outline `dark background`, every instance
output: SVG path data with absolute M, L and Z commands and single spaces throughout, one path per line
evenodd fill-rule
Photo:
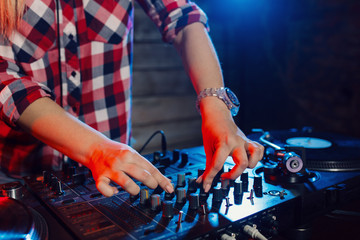
M 245 0 L 197 0 L 196 2 L 209 16 L 210 32 L 219 55 L 223 70 L 226 85 L 230 87 L 239 97 L 241 104 L 240 114 L 236 118 L 237 123 L 247 133 L 257 127 L 267 130 L 276 129 L 299 128 L 306 126 L 312 126 L 315 130 L 333 132 L 360 137 L 360 22 L 360 2 L 356 0 Z

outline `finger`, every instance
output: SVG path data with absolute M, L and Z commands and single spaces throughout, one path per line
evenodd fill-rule
M 124 190 L 132 195 L 136 195 L 139 193 L 140 189 L 140 188 L 128 175 L 121 171 L 117 171 L 112 173 L 110 179 L 116 183 L 124 189 Z
M 211 166 L 214 153 L 215 149 L 214 149 L 211 147 L 209 147 L 213 145 L 211 144 L 206 144 L 206 146 L 204 146 L 205 153 L 206 159 L 206 168 L 210 167 Z
M 209 146 L 208 148 L 209 144 L 206 144 L 206 146 L 204 145 L 205 154 L 206 158 L 206 165 L 205 169 L 207 168 L 211 168 L 212 159 L 213 155 L 213 151 Z M 199 184 L 203 182 L 203 174 L 201 175 L 197 178 L 196 183 L 198 183 Z
M 135 162 L 138 167 L 140 167 L 148 172 L 155 181 L 156 183 L 154 189 L 158 185 L 167 192 L 171 194 L 174 190 L 172 183 L 171 185 L 171 180 L 166 177 L 153 165 L 146 159 L 140 155 L 138 155 L 138 157 Z M 148 180 L 149 179 L 145 180 L 148 181 Z
M 202 176 L 204 175 L 201 175 L 197 178 L 196 183 L 200 184 L 203 180 Z
M 215 152 L 213 156 L 213 158 L 210 165 L 206 167 L 204 174 L 202 176 L 203 181 L 203 185 L 205 192 L 209 191 L 214 178 L 215 178 L 216 174 L 221 170 L 226 159 L 229 154 L 229 151 L 225 148 L 219 147 Z
M 96 182 L 96 186 L 100 193 L 105 196 L 108 197 L 110 197 L 115 194 L 118 193 L 118 189 L 116 187 L 110 186 L 110 179 L 109 179 L 105 177 L 100 177 Z
M 228 172 L 221 175 L 222 178 L 230 179 L 234 180 L 240 176 L 248 166 L 248 157 L 245 151 L 241 148 L 238 148 L 233 151 L 232 156 L 235 166 Z
M 125 173 L 141 182 L 148 187 L 152 189 L 155 189 L 158 185 L 158 183 L 156 179 L 146 170 L 142 168 L 135 164 L 124 164 L 123 168 Z
M 247 145 L 247 150 L 249 154 L 248 159 L 249 160 L 248 167 L 250 168 L 254 168 L 257 164 L 263 157 L 264 151 L 264 147 L 260 144 L 256 142 L 252 141 L 249 141 Z

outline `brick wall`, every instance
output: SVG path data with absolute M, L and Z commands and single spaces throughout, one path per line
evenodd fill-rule
M 358 0 L 304 0 L 298 1 L 278 0 L 274 1 L 262 0 L 255 1 L 245 0 L 195 0 L 208 14 L 210 21 L 210 33 L 219 55 L 223 70 L 226 84 L 236 92 L 241 102 L 240 113 L 235 119 L 240 127 L 248 134 L 252 128 L 277 129 L 285 129 L 294 127 L 311 126 L 318 130 L 341 133 L 360 137 L 360 4 Z M 157 29 L 144 14 L 142 10 L 137 7 L 135 23 L 134 80 L 133 136 L 136 141 L 135 148 L 139 148 L 154 131 L 162 128 L 167 135 L 170 148 L 181 148 L 201 144 L 200 119 L 194 107 L 195 95 L 189 80 L 184 71 L 180 60 L 173 47 L 163 43 Z M 159 147 L 158 140 L 154 140 L 149 152 Z
M 133 148 L 139 150 L 150 136 L 157 130 L 163 130 L 166 134 L 169 149 L 190 147 L 202 144 L 201 135 L 201 120 L 195 108 L 195 102 L 196 96 L 190 81 L 183 68 L 181 60 L 173 46 L 165 43 L 161 40 L 161 36 L 158 30 L 140 7 L 136 5 L 135 12 L 134 55 L 134 62 L 133 69 L 134 73 L 133 86 L 133 101 L 132 124 Z M 150 152 L 160 149 L 160 136 L 155 138 L 148 146 L 145 152 Z

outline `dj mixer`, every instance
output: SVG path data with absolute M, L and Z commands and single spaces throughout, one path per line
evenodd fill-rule
M 24 183 L 14 182 L 2 185 L 2 193 L 0 209 L 1 222 L 8 222 L 0 228 L 0 238 L 45 239 L 222 239 L 288 239 L 288 229 L 295 229 L 349 201 L 360 198 L 360 171 L 334 171 L 310 170 L 306 168 L 306 161 L 298 147 L 281 147 L 266 146 L 272 151 L 268 151 L 262 161 L 253 169 L 248 169 L 236 180 L 220 179 L 221 173 L 229 171 L 234 165 L 231 156 L 226 161 L 224 166 L 215 179 L 211 190 L 207 194 L 195 181 L 203 173 L 206 160 L 204 149 L 200 147 L 162 152 L 156 152 L 144 156 L 151 162 L 165 175 L 172 180 L 175 190 L 173 194 L 166 193 L 160 188 L 150 189 L 140 183 L 141 189 L 139 194 L 135 196 L 130 195 L 117 185 L 112 183 L 120 192 L 109 198 L 101 195 L 97 190 L 90 171 L 84 167 L 77 167 L 73 165 L 64 165 L 63 170 L 55 172 L 45 171 L 40 175 L 24 177 Z M 266 139 L 259 140 L 266 145 Z

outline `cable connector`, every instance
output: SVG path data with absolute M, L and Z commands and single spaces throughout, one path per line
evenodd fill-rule
M 233 234 L 229 235 L 225 233 L 221 235 L 220 239 L 223 240 L 236 240 L 236 238 L 235 234 Z
M 267 238 L 259 232 L 256 228 L 249 225 L 245 225 L 243 229 L 243 232 L 250 236 L 252 238 L 259 240 L 267 240 Z

